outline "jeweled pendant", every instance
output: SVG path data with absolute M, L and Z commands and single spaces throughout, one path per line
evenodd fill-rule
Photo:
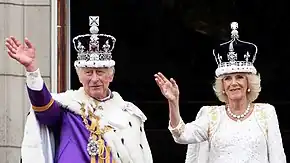
M 95 140 L 91 137 L 90 136 L 89 141 L 87 145 L 87 150 L 90 156 L 96 156 L 98 154 L 99 150 L 99 148 L 96 140 Z

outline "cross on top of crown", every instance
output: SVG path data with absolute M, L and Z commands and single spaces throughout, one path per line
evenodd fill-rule
M 99 16 L 89 16 L 89 26 L 99 26 Z
M 89 26 L 92 26 L 90 28 L 90 32 L 93 34 L 97 34 L 99 31 L 99 27 L 98 29 L 99 23 L 99 16 L 89 16 Z
M 231 25 L 232 32 L 231 33 L 231 37 L 234 38 L 239 38 L 238 32 L 237 28 L 238 30 L 238 23 L 236 22 L 232 22 Z

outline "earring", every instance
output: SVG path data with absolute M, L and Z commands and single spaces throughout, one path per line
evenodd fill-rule
M 225 91 L 222 91 L 223 94 L 225 94 Z
M 251 91 L 249 87 L 247 90 L 247 92 L 250 92 Z

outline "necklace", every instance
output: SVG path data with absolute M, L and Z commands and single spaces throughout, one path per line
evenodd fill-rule
M 233 116 L 231 117 L 238 119 L 236 120 L 240 122 L 240 119 L 243 118 L 249 113 L 250 109 L 250 103 L 249 103 L 246 110 L 245 111 L 245 112 L 240 115 L 237 115 L 233 113 L 232 112 L 227 104 L 227 110 L 230 116 Z
M 109 151 L 109 147 L 106 147 L 105 145 L 105 141 L 102 139 L 103 135 L 111 129 L 110 127 L 106 126 L 103 128 L 100 127 L 99 123 L 100 117 L 99 117 L 95 115 L 89 110 L 88 112 L 88 116 L 91 121 L 91 125 L 89 125 L 87 118 L 85 114 L 86 108 L 85 110 L 85 105 L 84 103 L 80 103 L 81 107 L 81 116 L 85 125 L 86 129 L 90 132 L 90 135 L 87 146 L 87 150 L 91 158 L 91 163 L 96 163 L 96 156 L 98 155 L 99 158 L 103 160 L 104 160 L 110 155 L 108 151 Z M 106 156 L 104 158 L 103 156 L 104 152 Z M 96 105 L 98 104 L 97 102 Z

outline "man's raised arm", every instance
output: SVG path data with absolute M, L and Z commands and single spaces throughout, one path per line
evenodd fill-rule
M 53 99 L 42 78 L 39 69 L 35 70 L 37 71 L 31 72 L 26 72 L 27 79 L 26 79 L 28 95 L 31 102 L 32 108 L 36 115 L 39 122 L 43 124 L 52 125 L 59 120 L 60 116 L 60 107 L 58 103 Z
M 15 60 L 24 66 L 26 70 L 27 81 L 27 87 L 30 100 L 32 105 L 32 109 L 34 110 L 38 120 L 41 124 L 51 125 L 58 121 L 60 117 L 61 112 L 58 103 L 54 101 L 50 93 L 46 87 L 42 78 L 39 70 L 36 65 L 36 52 L 35 48 L 29 40 L 25 37 L 25 45 L 20 43 L 21 42 L 12 36 L 7 38 L 5 44 L 7 48 L 8 55 Z

